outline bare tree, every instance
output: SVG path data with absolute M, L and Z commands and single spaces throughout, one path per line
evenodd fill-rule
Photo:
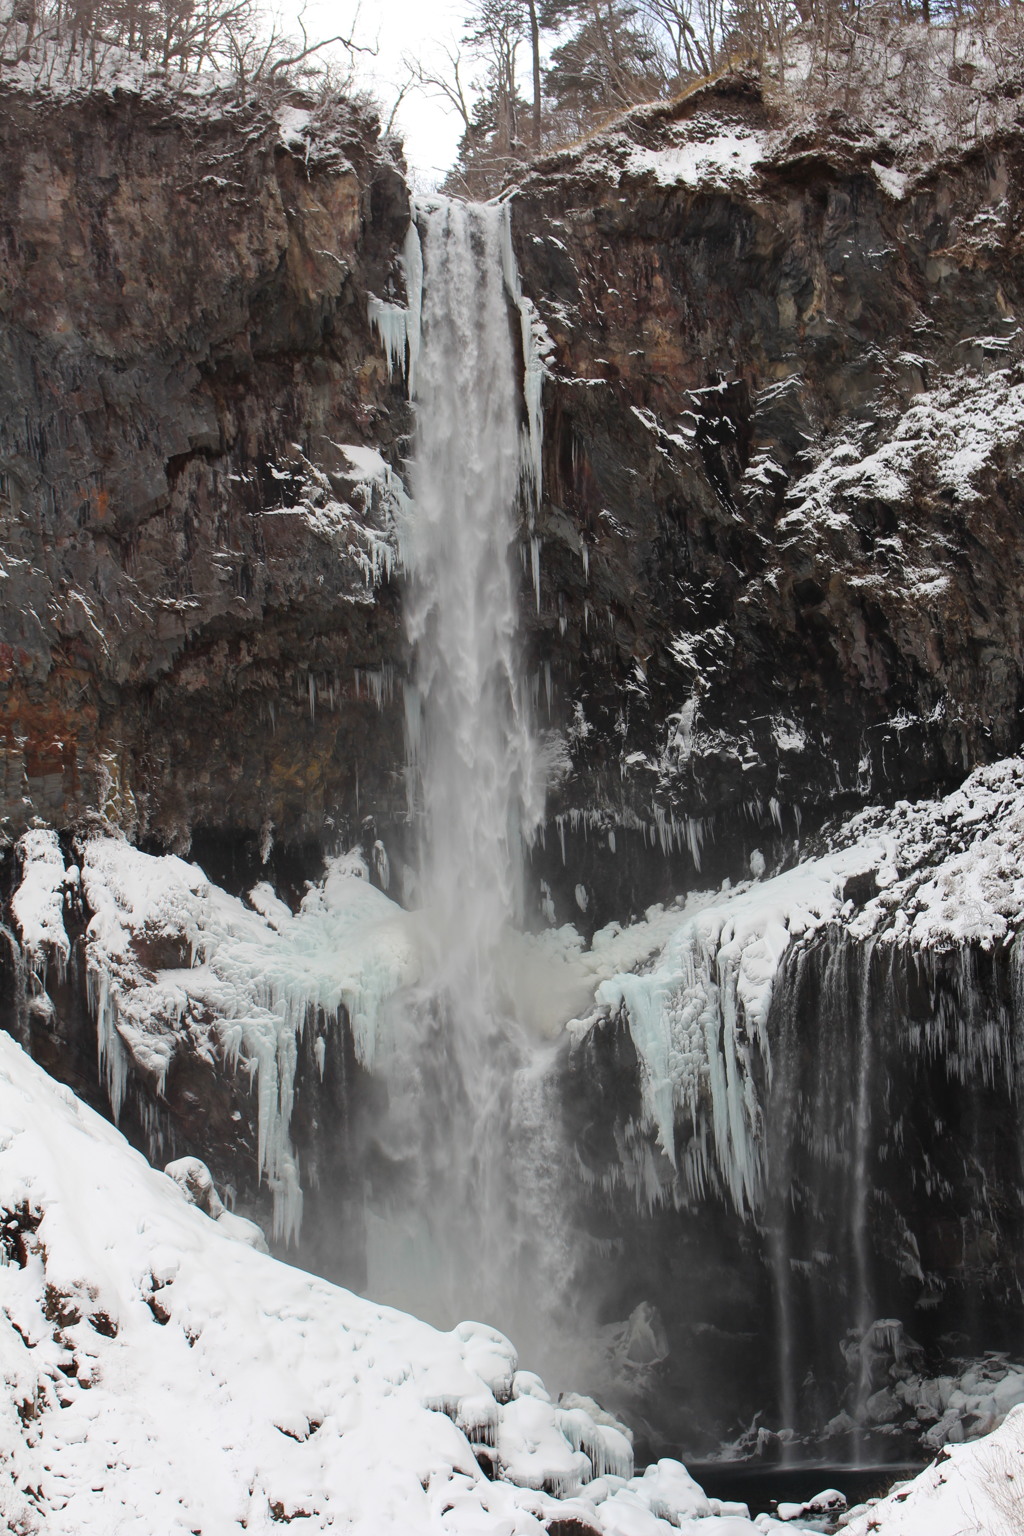
M 11 11 L 11 20 L 24 28 L 29 44 L 42 48 L 43 70 L 66 73 L 71 69 L 95 76 L 105 58 L 120 48 L 169 75 L 194 72 L 213 65 L 233 68 L 242 82 L 308 72 L 327 48 L 340 47 L 350 55 L 376 51 L 354 40 L 357 13 L 348 32 L 312 39 L 307 32 L 301 12 L 297 20 L 298 38 L 283 33 L 275 22 L 267 32 L 255 0 L 17 0 Z
M 646 18 L 650 34 L 655 37 L 664 36 L 677 80 L 681 82 L 689 76 L 711 74 L 717 66 L 727 27 L 727 0 L 640 0 L 639 11 Z
M 427 94 L 444 99 L 458 114 L 462 122 L 464 132 L 468 132 L 473 122 L 473 83 L 467 79 L 467 64 L 462 50 L 456 46 L 442 45 L 445 62 L 427 66 L 421 61 L 406 56 L 403 61 L 415 88 Z

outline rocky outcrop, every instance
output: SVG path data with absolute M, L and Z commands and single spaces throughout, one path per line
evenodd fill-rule
M 395 768 L 394 732 L 377 705 L 396 655 L 388 476 L 367 444 L 389 448 L 407 423 L 367 327 L 367 292 L 387 293 L 408 212 L 404 180 L 373 120 L 345 102 L 320 106 L 293 93 L 254 102 L 218 91 L 154 88 L 61 98 L 5 87 L 3 94 L 2 270 L 0 508 L 3 585 L 0 696 L 0 819 L 10 836 L 36 815 L 65 828 L 98 811 L 139 837 L 184 847 L 197 825 L 236 839 L 320 839 L 326 818 L 356 816 L 362 782 L 386 803 Z
M 1018 482 L 1021 447 L 1018 233 L 1022 188 L 1021 142 L 1013 132 L 910 174 L 892 168 L 893 146 L 842 118 L 796 131 L 763 103 L 756 81 L 734 77 L 671 108 L 642 109 L 599 138 L 539 165 L 514 199 L 522 277 L 549 334 L 541 609 L 531 644 L 553 673 L 557 718 L 568 730 L 572 767 L 552 807 L 602 827 L 645 825 L 677 848 L 703 841 L 705 866 L 736 875 L 753 845 L 783 851 L 795 833 L 839 808 L 952 786 L 972 767 L 1018 747 L 1024 642 L 1014 592 L 1024 563 Z M 640 903 L 660 890 L 623 870 L 620 830 L 618 876 L 578 839 L 571 858 L 590 866 L 600 917 L 614 916 L 613 889 Z

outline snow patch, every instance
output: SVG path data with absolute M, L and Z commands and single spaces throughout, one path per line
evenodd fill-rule
M 25 955 L 39 982 L 44 986 L 48 959 L 55 958 L 61 978 L 69 957 L 70 947 L 63 916 L 65 887 L 67 879 L 64 860 L 56 833 L 48 829 L 33 829 L 23 835 L 16 846 L 21 872 L 20 883 L 10 903 Z
M 765 144 L 760 136 L 733 131 L 716 135 L 703 141 L 695 140 L 664 149 L 648 149 L 638 146 L 631 150 L 624 167 L 625 174 L 634 177 L 652 176 L 662 186 L 713 184 L 748 181 L 753 178 L 756 164 L 765 157 Z

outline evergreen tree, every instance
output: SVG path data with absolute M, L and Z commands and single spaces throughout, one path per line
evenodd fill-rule
M 555 0 L 541 15 L 549 26 L 569 24 L 569 36 L 554 50 L 545 77 L 545 86 L 558 112 L 572 121 L 578 130 L 584 129 L 598 116 L 659 95 L 669 83 L 656 39 L 650 33 L 638 5 L 629 0 Z

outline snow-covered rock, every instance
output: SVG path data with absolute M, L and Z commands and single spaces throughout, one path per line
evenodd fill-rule
M 173 856 L 149 856 L 117 837 L 96 835 L 82 842 L 82 891 L 91 915 L 87 933 L 86 958 L 90 998 L 97 1022 L 99 1051 L 115 1115 L 119 1113 L 130 1071 L 148 1078 L 159 1095 L 174 1051 L 191 1035 L 195 1049 L 214 1053 L 224 1064 L 249 1070 L 258 1098 L 258 1167 L 274 1192 L 275 1235 L 294 1236 L 301 1216 L 301 1193 L 289 1131 L 298 1038 L 314 1008 L 332 1017 L 346 1010 L 359 1060 L 370 1065 L 377 1047 L 379 1017 L 387 997 L 415 974 L 415 946 L 407 915 L 369 881 L 366 865 L 357 853 L 330 860 L 323 879 L 310 889 L 294 915 L 261 884 L 248 905 L 211 884 L 199 868 Z
M 644 1113 L 664 1152 L 696 1195 L 717 1177 L 739 1211 L 756 1210 L 763 1190 L 763 1112 L 756 1081 L 771 1074 L 770 1008 L 781 967 L 796 945 L 808 943 L 829 926 L 865 943 L 905 947 L 921 954 L 973 943 L 986 949 L 1013 941 L 1024 925 L 1024 759 L 1016 756 L 977 770 L 945 798 L 861 812 L 832 832 L 826 852 L 771 877 L 693 895 L 677 905 L 678 916 L 659 907 L 648 920 L 655 943 L 652 958 L 597 981 L 594 1010 L 570 1026 L 577 1038 L 601 1018 L 618 1015 L 627 1022 L 639 1060 Z M 643 923 L 629 929 L 634 956 L 643 955 Z M 694 1131 L 683 1148 L 677 1147 L 676 1124 L 683 1117 Z M 591 950 L 600 954 L 606 936 L 597 934 Z M 616 929 L 610 942 L 623 943 Z
M 38 979 L 44 983 L 48 961 L 55 961 L 59 972 L 66 966 L 70 950 L 63 917 L 64 893 L 68 875 L 56 833 L 47 828 L 36 828 L 25 833 L 19 841 L 17 849 L 21 874 L 20 882 L 10 904 L 24 953 Z

